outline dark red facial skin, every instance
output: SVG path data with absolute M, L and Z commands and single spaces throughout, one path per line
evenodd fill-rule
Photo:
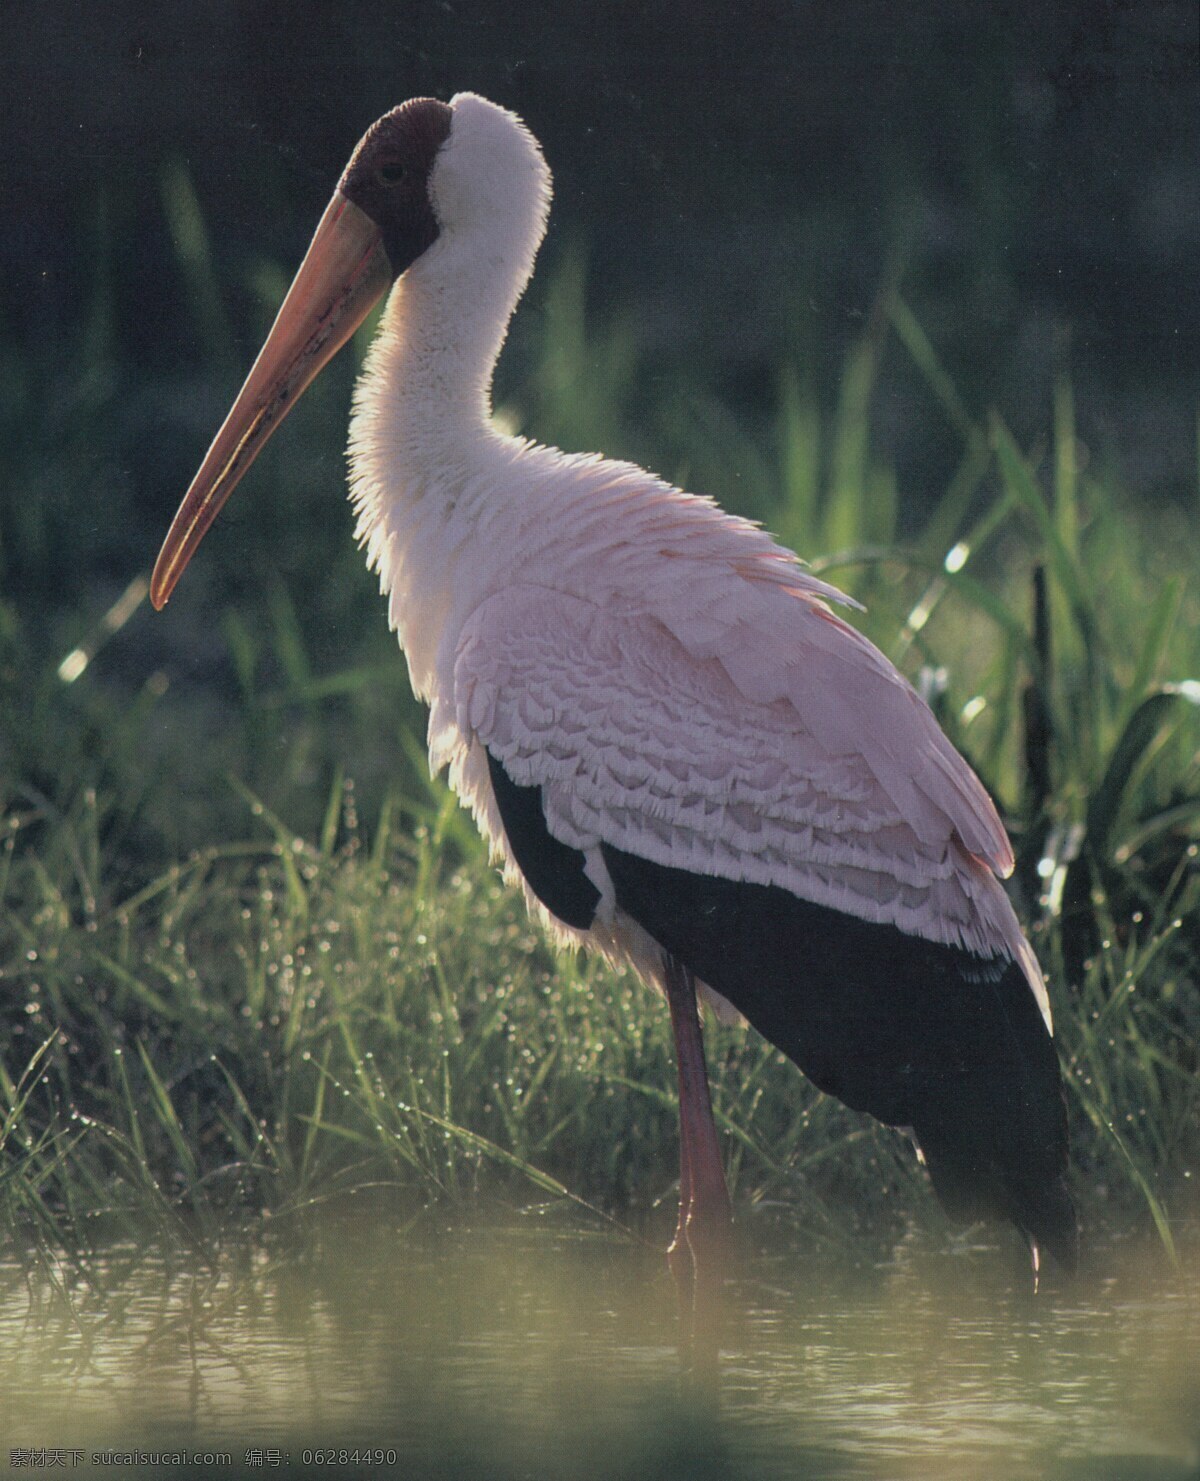
M 428 181 L 437 152 L 448 137 L 453 115 L 450 106 L 435 99 L 419 98 L 408 101 L 377 120 L 358 143 L 337 188 L 380 227 L 394 277 L 399 277 L 438 237 L 438 224 L 429 198 Z

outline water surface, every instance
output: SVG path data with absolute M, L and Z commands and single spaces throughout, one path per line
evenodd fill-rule
M 1146 1255 L 1034 1298 L 1012 1262 L 993 1251 L 916 1251 L 866 1269 L 808 1263 L 800 1254 L 749 1256 L 731 1295 L 719 1394 L 692 1392 L 680 1381 L 674 1292 L 659 1253 L 616 1240 L 536 1231 L 415 1237 L 384 1217 L 309 1228 L 301 1252 L 233 1238 L 191 1261 L 123 1247 L 77 1267 L 10 1258 L 0 1268 L 0 1466 L 44 1465 L 54 1458 L 78 1474 L 385 1474 L 426 1478 L 591 1478 L 822 1477 L 1177 1481 L 1200 1474 L 1200 1376 L 1196 1356 L 1200 1284 Z M 129 1456 L 184 1451 L 177 1464 Z M 343 1448 L 332 1465 L 312 1448 Z

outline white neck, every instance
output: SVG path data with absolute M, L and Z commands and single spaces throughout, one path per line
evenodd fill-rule
M 481 451 L 499 439 L 491 424 L 491 381 L 511 315 L 528 281 L 544 230 L 550 195 L 550 177 L 535 141 L 513 115 L 470 94 L 453 99 L 454 119 L 431 176 L 430 192 L 440 236 L 395 284 L 356 391 L 349 440 L 351 491 L 358 517 L 357 534 L 387 593 L 404 590 L 404 602 L 392 601 L 390 610 L 419 692 L 426 691 L 430 662 L 421 637 L 444 628 L 443 594 L 454 586 L 445 567 L 456 556 L 456 509 L 470 489 Z
M 491 422 L 491 381 L 511 315 L 525 282 L 481 274 L 473 254 L 438 243 L 394 285 L 357 389 L 351 435 L 352 451 L 358 452 L 362 434 L 389 447 L 400 473 L 453 451 L 458 438 L 478 433 Z

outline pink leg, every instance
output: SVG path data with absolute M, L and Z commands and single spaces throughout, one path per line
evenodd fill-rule
M 719 1306 L 728 1260 L 732 1219 L 730 1203 L 713 1115 L 693 975 L 668 955 L 666 962 L 665 980 L 677 1053 L 680 1112 L 680 1205 L 678 1226 L 667 1256 L 678 1287 L 681 1305 L 694 1347 L 695 1366 L 714 1366 L 719 1345 Z

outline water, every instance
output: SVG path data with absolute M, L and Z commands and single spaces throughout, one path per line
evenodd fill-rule
M 0 1263 L 0 1465 L 39 1467 L 53 1458 L 78 1475 L 388 1475 L 425 1478 L 680 1478 L 953 1478 L 958 1481 L 1043 1477 L 1077 1481 L 1176 1481 L 1200 1475 L 1200 1282 L 1145 1257 L 1033 1299 L 1010 1261 L 995 1252 L 914 1251 L 873 1269 L 810 1267 L 800 1255 L 748 1257 L 731 1292 L 719 1393 L 690 1391 L 680 1382 L 674 1292 L 659 1253 L 607 1238 L 485 1232 L 417 1238 L 381 1217 L 309 1228 L 299 1252 L 230 1239 L 220 1253 L 188 1264 L 148 1250 L 118 1249 L 77 1269 L 30 1259 Z M 344 1448 L 341 1459 L 309 1454 L 315 1446 Z M 172 1462 L 147 1457 L 184 1451 Z

